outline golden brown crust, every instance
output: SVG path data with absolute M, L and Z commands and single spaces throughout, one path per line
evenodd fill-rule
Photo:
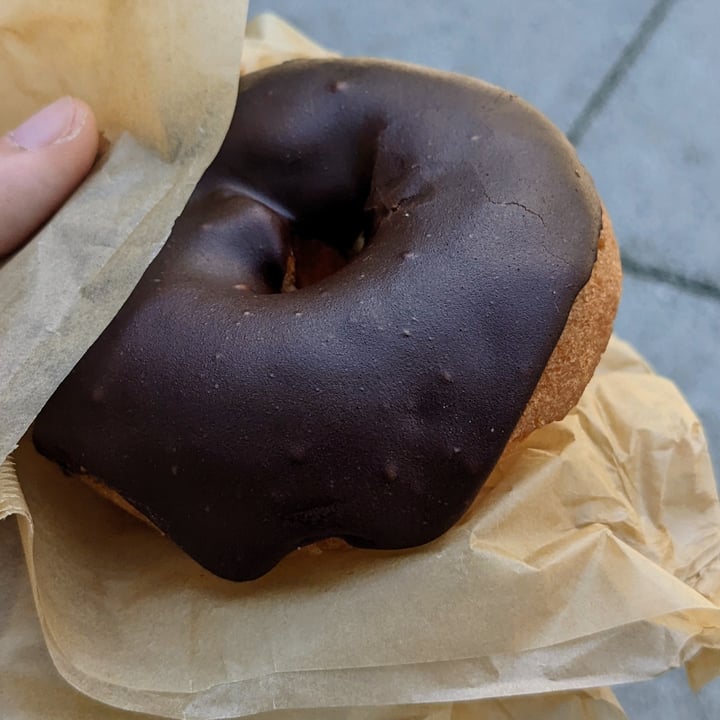
M 602 216 L 602 227 L 599 235 L 597 256 L 590 278 L 578 295 L 571 309 L 566 325 L 535 390 L 508 443 L 508 448 L 525 438 L 534 430 L 546 424 L 561 419 L 576 405 L 592 376 L 609 340 L 621 293 L 622 275 L 619 251 L 608 214 L 603 207 Z
M 86 474 L 82 474 L 78 476 L 93 490 L 103 497 L 116 505 L 123 510 L 151 527 L 156 531 L 161 532 L 149 519 L 115 491 L 111 489 L 97 478 Z

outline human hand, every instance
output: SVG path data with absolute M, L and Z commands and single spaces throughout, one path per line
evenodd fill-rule
M 64 97 L 42 109 L 14 130 L 0 138 L 0 258 L 12 252 L 31 237 L 68 197 L 89 171 L 97 154 L 98 136 L 96 121 L 92 110 L 82 101 L 69 97 Z

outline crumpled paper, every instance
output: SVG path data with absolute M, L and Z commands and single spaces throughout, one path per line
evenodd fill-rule
M 34 239 L 0 266 L 0 460 L 5 458 L 60 382 L 113 317 L 163 243 L 197 181 L 218 150 L 233 114 L 248 0 L 218 0 L 209 5 L 188 0 L 166 0 L 150 3 L 120 3 L 113 0 L 2 0 L 0 16 L 0 134 L 8 131 L 44 104 L 68 93 L 84 98 L 96 112 L 99 128 L 110 144 L 81 188 Z
M 0 695 L 3 720 L 153 720 L 158 717 L 125 711 L 102 704 L 76 691 L 57 674 L 48 656 L 43 635 L 38 624 L 15 522 L 0 522 Z M 409 707 L 358 708 L 352 711 L 346 708 L 322 710 L 274 711 L 255 716 L 256 720 L 480 720 L 525 720 L 537 718 L 544 720 L 623 720 L 624 716 L 611 692 L 606 690 L 590 690 L 578 692 L 559 693 L 540 699 L 545 712 L 537 716 L 538 698 L 531 696 L 453 704 L 420 705 Z
M 61 676 L 89 696 L 124 709 L 178 718 L 240 717 L 262 712 L 264 718 L 467 718 L 471 717 L 614 718 L 623 716 L 609 691 L 586 689 L 649 677 L 684 663 L 696 687 L 720 673 L 720 505 L 700 423 L 672 383 L 655 375 L 631 348 L 614 338 L 580 403 L 563 422 L 544 427 L 503 458 L 472 508 L 454 529 L 434 543 L 408 552 L 304 549 L 285 559 L 273 572 L 253 583 L 234 584 L 212 577 L 162 537 L 108 503 L 37 455 L 26 438 L 13 458 L 23 493 L 8 462 L 0 475 L 0 503 L 19 516 L 35 602 L 46 645 Z M 277 20 L 266 19 L 249 44 L 243 65 L 267 56 L 276 40 L 272 28 L 288 32 Z M 291 43 L 285 43 L 282 58 L 292 54 Z

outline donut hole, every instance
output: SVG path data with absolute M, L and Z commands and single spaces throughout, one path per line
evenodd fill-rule
M 295 238 L 291 243 L 291 249 L 285 269 L 285 274 L 282 280 L 282 291 L 286 292 L 303 288 L 319 282 L 338 271 L 345 266 L 365 248 L 366 240 L 365 233 L 361 232 L 349 248 L 343 249 L 317 238 Z
M 332 174 L 333 184 L 314 188 L 298 207 L 296 198 L 288 203 L 286 217 L 290 217 L 289 254 L 283 290 L 298 290 L 318 283 L 342 269 L 362 252 L 371 242 L 382 219 L 371 199 L 374 170 L 375 149 L 371 147 L 368 152 L 358 154 L 360 161 L 354 156 L 341 165 L 344 172 Z M 367 131 L 374 139 L 378 133 L 374 126 Z M 362 145 L 371 145 L 370 140 L 364 139 Z M 322 201 L 318 202 L 318 196 L 322 196 Z
M 267 287 L 272 288 L 274 292 L 281 292 L 284 284 L 286 271 L 281 264 L 275 261 L 265 261 L 260 266 L 260 273 L 264 283 Z
M 313 239 L 292 243 L 291 259 L 294 266 L 294 286 L 298 289 L 314 284 L 335 273 L 347 264 L 348 260 L 338 249 L 317 239 Z

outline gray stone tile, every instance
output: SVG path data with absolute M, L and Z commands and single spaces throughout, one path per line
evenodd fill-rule
M 720 375 L 718 371 L 720 352 L 720 302 L 710 298 L 700 297 L 667 285 L 625 275 L 623 294 L 615 329 L 619 335 L 633 344 L 647 359 L 659 373 L 673 379 L 703 422 L 714 463 L 716 479 L 720 483 Z
M 720 45 L 717 41 L 717 30 L 720 26 L 720 4 L 715 0 L 678 0 L 633 67 L 622 81 L 579 145 L 581 157 L 593 176 L 614 220 L 623 250 L 633 259 L 720 287 L 720 207 L 716 195 L 720 182 L 720 83 L 717 78 L 720 65 Z
M 615 687 L 614 691 L 628 717 L 628 720 L 716 720 L 720 713 L 708 714 L 699 697 L 690 690 L 683 670 L 673 670 L 651 681 Z M 715 681 L 714 685 L 720 688 L 720 681 Z
M 708 720 L 717 720 L 720 716 L 720 679 L 715 679 L 701 690 L 698 695 L 698 699 L 700 704 L 703 709 Z
M 367 0 L 355 3 L 321 0 L 304 3 L 294 0 L 250 0 L 250 15 L 273 11 L 325 46 L 345 54 L 384 57 L 408 61 L 483 78 L 516 92 L 537 106 L 566 131 L 595 89 L 609 66 L 629 40 L 652 5 L 652 0 L 603 0 L 601 13 L 596 4 L 564 0 L 525 1 L 508 3 L 503 0 L 445 0 Z

